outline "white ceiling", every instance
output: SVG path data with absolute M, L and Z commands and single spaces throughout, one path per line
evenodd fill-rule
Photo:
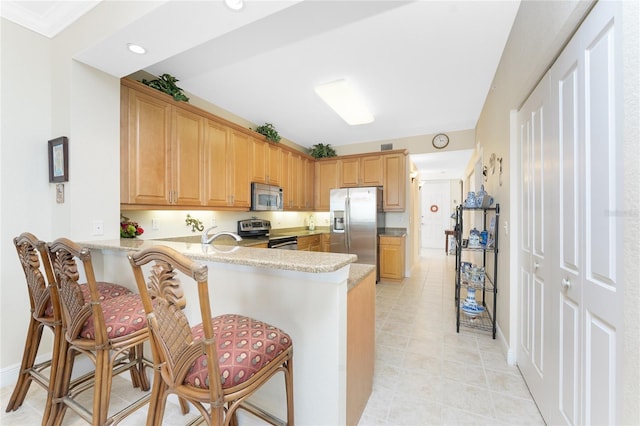
M 185 91 L 257 124 L 273 123 L 282 136 L 306 147 L 319 143 L 328 143 L 335 147 L 355 143 L 392 140 L 398 138 L 475 128 L 519 6 L 519 1 L 364 1 L 273 1 L 245 0 L 245 8 L 238 13 L 226 8 L 222 0 L 210 1 L 159 1 L 145 15 L 77 55 L 77 59 L 115 76 L 122 77 L 142 69 L 156 75 L 168 73 L 178 78 Z M 39 2 L 2 0 L 2 16 L 50 37 L 97 5 L 98 1 L 48 1 Z M 375 117 L 372 124 L 349 126 L 318 98 L 312 87 L 340 78 L 349 79 L 366 99 Z M 422 175 L 440 179 L 460 178 L 472 151 L 422 154 L 414 159 Z M 124 49 L 127 42 L 135 42 L 147 48 L 147 55 L 135 56 Z

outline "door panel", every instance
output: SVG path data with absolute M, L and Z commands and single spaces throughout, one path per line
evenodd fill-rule
M 617 271 L 622 271 L 622 232 L 616 212 L 622 211 L 622 165 L 621 150 L 617 142 L 621 140 L 620 125 L 617 114 L 622 112 L 622 95 L 616 84 L 616 73 L 621 62 L 615 49 L 617 40 L 621 39 L 619 22 L 615 21 L 618 4 L 606 2 L 602 9 L 608 12 L 595 15 L 593 29 L 586 37 L 586 46 L 581 56 L 584 60 L 585 114 L 584 122 L 585 168 L 585 261 L 583 299 L 585 314 L 585 339 L 586 353 L 584 370 L 585 390 L 585 422 L 591 424 L 617 424 L 619 420 L 616 415 L 621 406 L 620 398 L 616 398 L 617 393 L 621 395 L 622 347 L 622 339 L 618 337 L 618 331 L 623 323 L 623 304 L 621 283 Z
M 560 398 L 557 410 L 551 410 L 547 416 L 558 417 L 568 424 L 580 424 L 580 396 L 581 378 L 580 373 L 581 357 L 581 302 L 579 280 L 579 275 L 582 265 L 579 257 L 581 233 L 580 229 L 583 210 L 580 206 L 583 191 L 580 166 L 581 160 L 579 134 L 580 99 L 577 63 L 569 60 L 567 67 L 556 81 L 558 96 L 559 151 L 561 167 L 559 173 L 560 182 L 559 207 L 560 228 L 559 237 L 560 244 L 559 269 L 554 280 L 561 303 L 561 325 L 559 339 L 560 344 L 558 360 L 560 375 Z
M 445 244 L 444 231 L 451 228 L 451 221 L 450 217 L 451 213 L 447 207 L 451 205 L 450 184 L 447 180 L 447 182 L 425 182 L 420 191 L 421 199 L 421 213 L 422 217 L 421 228 L 421 248 L 434 248 L 443 249 Z M 437 212 L 431 212 L 431 206 L 434 205 L 438 207 Z
M 560 111 L 561 181 L 561 252 L 558 281 L 564 289 L 559 293 L 565 307 L 571 307 L 571 323 L 564 325 L 560 341 L 564 351 L 559 359 L 561 364 L 563 396 L 559 410 L 569 423 L 600 424 L 616 424 L 616 394 L 619 390 L 619 376 L 622 364 L 617 331 L 621 324 L 622 300 L 617 281 L 619 250 L 621 240 L 616 215 L 611 213 L 619 210 L 620 179 L 619 154 L 616 149 L 617 134 L 615 113 L 621 96 L 616 94 L 615 79 L 616 59 L 613 17 L 616 4 L 600 3 L 585 22 L 584 31 L 567 46 L 568 55 L 558 61 L 558 92 Z
M 555 390 L 547 385 L 548 377 L 553 374 L 553 363 L 549 362 L 549 357 L 556 341 L 550 332 L 548 324 L 557 323 L 557 315 L 553 309 L 552 294 L 548 288 L 550 282 L 551 260 L 545 243 L 551 229 L 554 225 L 553 220 L 547 220 L 556 183 L 552 177 L 554 166 L 553 162 L 557 156 L 551 143 L 550 133 L 547 127 L 547 107 L 549 95 L 548 78 L 545 78 L 523 106 L 518 116 L 522 171 L 520 204 L 522 225 L 520 232 L 521 277 L 519 298 L 522 311 L 520 317 L 520 330 L 521 336 L 518 351 L 518 365 L 533 395 L 542 411 L 552 403 Z
M 568 298 L 562 297 L 561 305 L 560 328 L 559 339 L 560 343 L 559 352 L 559 393 L 560 397 L 558 407 L 559 413 L 555 413 L 555 410 L 543 413 L 548 423 L 549 416 L 558 417 L 562 420 L 555 423 L 578 424 L 579 420 L 578 410 L 580 406 L 579 380 L 580 372 L 580 363 L 575 361 L 579 358 L 580 350 L 579 331 L 580 315 L 580 310 L 578 305 L 574 303 Z

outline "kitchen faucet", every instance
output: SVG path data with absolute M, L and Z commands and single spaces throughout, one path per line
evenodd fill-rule
M 210 231 L 218 227 L 215 225 L 206 229 L 203 233 L 201 239 L 201 244 L 209 244 L 219 237 L 224 235 L 229 236 L 235 239 L 235 241 L 241 241 L 242 237 L 232 232 L 227 231 L 223 231 L 216 233 L 211 236 L 209 236 Z

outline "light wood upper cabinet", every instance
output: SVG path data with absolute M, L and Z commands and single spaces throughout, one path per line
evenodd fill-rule
M 165 102 L 149 96 L 121 87 L 121 202 L 127 204 L 143 204 L 170 205 L 171 179 L 171 161 L 170 156 L 171 134 L 171 106 Z
M 330 193 L 331 189 L 339 188 L 339 178 L 338 159 L 331 159 L 329 160 L 318 160 L 315 164 L 315 188 L 314 209 L 320 211 L 328 211 L 330 207 Z
M 257 182 L 274 185 L 282 185 L 282 151 L 280 147 L 266 141 L 253 138 L 253 159 L 252 182 Z
M 366 156 L 348 157 L 341 158 L 339 162 L 340 175 L 340 187 L 383 186 L 383 163 L 381 155 L 364 155 Z
M 268 165 L 267 144 L 265 141 L 254 138 L 251 138 L 251 145 L 253 161 L 252 163 L 251 180 L 253 182 L 267 183 L 267 169 Z
M 283 168 L 282 163 L 282 159 L 283 153 L 280 147 L 266 141 L 267 145 L 267 149 L 268 153 L 267 157 L 268 161 L 266 179 L 267 177 L 267 183 L 274 185 L 278 185 L 282 186 L 282 172 Z
M 339 176 L 339 187 L 356 187 L 360 185 L 360 157 L 350 157 L 341 159 L 337 163 L 340 171 Z
M 173 192 L 171 198 L 172 204 L 187 206 L 199 206 L 204 205 L 204 164 L 203 159 L 204 139 L 204 118 L 188 111 L 172 106 L 171 170 L 171 177 Z
M 292 192 L 293 182 L 292 183 L 293 178 L 291 162 L 291 153 L 287 151 L 283 151 L 281 156 L 282 172 L 281 185 L 283 189 L 283 206 L 284 210 L 293 210 L 293 196 Z
M 383 210 L 387 212 L 399 211 L 404 211 L 406 202 L 406 186 L 407 182 L 406 167 L 406 153 L 397 153 L 393 154 L 384 155 L 383 159 L 384 167 L 383 204 Z
M 303 209 L 308 211 L 313 210 L 314 206 L 315 188 L 314 184 L 315 180 L 315 161 L 311 159 L 305 157 L 303 160 L 304 178 L 303 183 L 304 181 Z
M 251 204 L 250 193 L 251 181 L 283 186 L 284 191 L 284 209 L 294 211 L 311 211 L 317 202 L 316 160 L 292 148 L 263 140 L 261 135 L 186 103 L 174 101 L 170 96 L 129 79 L 121 79 L 121 203 L 131 209 L 167 208 L 172 209 L 183 207 L 203 209 L 214 207 L 235 210 L 248 210 Z M 333 159 L 333 171 L 326 175 L 327 182 L 322 184 L 324 188 L 338 188 L 338 170 Z M 327 211 L 329 191 L 321 197 Z
M 205 167 L 205 178 L 206 204 L 209 206 L 221 206 L 226 207 L 232 204 L 233 177 L 230 166 L 230 161 L 233 160 L 231 143 L 228 129 L 224 126 L 213 121 L 207 120 L 205 128 L 205 144 L 204 153 Z
M 122 126 L 121 145 L 121 202 L 127 204 L 204 206 L 203 166 L 202 155 L 204 146 L 203 141 L 204 119 L 195 114 L 171 105 L 146 94 L 123 88 L 121 109 L 122 119 L 127 125 Z
M 232 187 L 230 191 L 232 195 L 231 206 L 236 207 L 245 207 L 249 208 L 251 204 L 251 172 L 250 172 L 252 161 L 252 138 L 244 133 L 232 129 L 229 131 L 231 143 L 231 159 L 230 163 L 232 179 Z
M 315 209 L 321 211 L 329 211 L 329 204 L 330 190 L 335 188 L 350 187 L 379 186 L 383 187 L 383 210 L 390 212 L 399 212 L 405 210 L 405 199 L 407 179 L 406 166 L 406 151 L 392 151 L 382 154 L 373 154 L 353 155 L 317 160 L 315 171 Z

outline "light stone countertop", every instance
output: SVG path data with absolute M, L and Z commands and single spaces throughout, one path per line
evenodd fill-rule
M 406 228 L 385 228 L 383 232 L 379 234 L 380 236 L 395 237 L 401 237 L 406 236 L 407 230 L 406 232 Z
M 375 272 L 375 265 L 364 264 L 352 263 L 350 268 L 347 286 L 348 291 L 349 291 L 362 281 L 367 275 L 373 271 Z
M 170 247 L 195 260 L 233 264 L 284 270 L 317 273 L 333 272 L 353 263 L 357 260 L 357 255 L 348 254 L 272 249 L 266 249 L 224 245 L 203 245 L 199 243 L 189 243 L 154 240 L 133 239 L 105 240 L 83 242 L 79 244 L 91 249 L 128 252 L 142 250 L 146 248 L 158 245 L 164 245 Z

